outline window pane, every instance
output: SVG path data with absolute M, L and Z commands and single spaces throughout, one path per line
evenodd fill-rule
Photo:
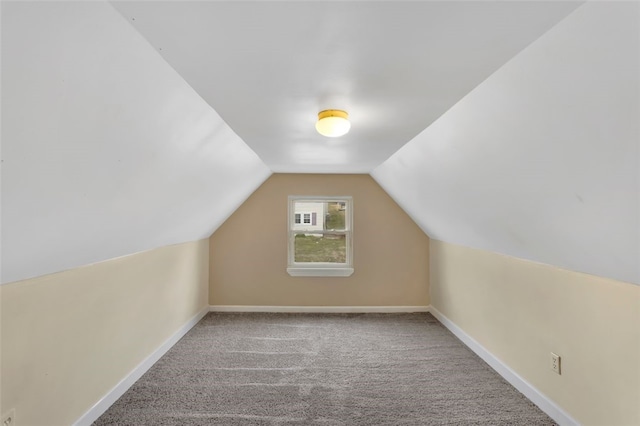
M 295 215 L 294 230 L 305 231 L 329 230 L 344 231 L 347 218 L 346 203 L 342 201 L 330 201 L 326 202 L 320 201 L 294 201 L 294 207 Z
M 319 262 L 342 263 L 346 263 L 346 236 L 338 234 L 327 234 L 323 236 L 319 236 L 300 234 L 295 236 L 294 247 L 294 262 Z
M 324 230 L 345 230 L 345 220 L 346 206 L 345 202 L 330 202 L 322 204 L 326 204 L 325 209 L 326 214 L 325 217 L 325 221 Z
M 300 231 L 319 231 L 324 229 L 325 212 L 326 210 L 325 205 L 328 204 L 324 202 L 304 201 L 294 201 L 294 210 L 296 215 L 300 215 L 300 221 L 295 221 L 294 223 L 293 230 Z

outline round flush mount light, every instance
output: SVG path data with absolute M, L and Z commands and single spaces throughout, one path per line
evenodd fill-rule
M 351 125 L 348 119 L 348 113 L 342 110 L 325 110 L 318 113 L 318 120 L 316 124 L 316 130 L 322 135 L 328 137 L 337 137 L 342 136 L 349 132 Z

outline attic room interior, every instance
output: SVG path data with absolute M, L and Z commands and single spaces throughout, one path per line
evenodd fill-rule
M 375 392 L 408 392 L 402 401 L 388 397 L 388 411 L 414 405 L 392 421 L 381 415 L 377 424 L 501 424 L 640 425 L 640 3 L 633 1 L 382 1 L 97 1 L 83 2 L 1 1 L 1 171 L 0 424 L 11 426 L 112 424 L 160 424 L 134 417 L 103 420 L 134 390 L 137 379 L 188 381 L 156 371 L 189 339 L 196 343 L 184 355 L 202 359 L 203 332 L 233 329 L 234 318 L 248 322 L 231 338 L 218 338 L 212 370 L 234 371 L 238 358 L 256 360 L 255 349 L 278 341 L 293 354 L 269 357 L 284 379 L 304 348 L 306 362 L 323 350 L 319 342 L 330 342 L 333 355 L 320 359 L 303 384 L 260 387 L 256 378 L 276 380 L 265 366 L 242 389 L 266 404 L 264 417 L 212 390 L 196 389 L 235 415 L 215 418 L 187 409 L 161 424 L 375 424 L 357 401 L 377 401 Z M 539 414 L 539 423 L 503 408 L 479 418 L 439 394 L 430 377 L 453 383 L 466 374 L 474 382 L 460 398 L 506 404 L 494 385 Z M 324 137 L 315 129 L 321 112 L 343 111 L 351 128 L 341 137 Z M 278 417 L 270 411 L 287 407 L 285 402 L 268 402 L 286 389 L 299 418 Z M 304 260 L 303 245 L 313 254 L 325 245 L 334 257 Z M 434 365 L 431 351 L 456 346 L 462 355 L 442 355 Z M 347 359 L 354 362 L 348 379 L 335 375 Z M 317 417 L 310 414 L 315 403 L 336 408 Z M 379 379 L 357 383 L 355 367 Z M 383 372 L 394 363 L 405 366 L 397 377 Z M 393 352 L 401 338 L 407 352 Z M 347 353 L 357 342 L 371 346 Z M 453 410 L 442 419 L 438 407 Z M 312 346 L 295 347 L 295 338 Z M 359 388 L 358 400 L 347 392 Z

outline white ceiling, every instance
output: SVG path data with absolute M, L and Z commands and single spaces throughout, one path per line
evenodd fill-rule
M 2 2 L 2 283 L 10 282 L 76 267 L 153 248 L 208 237 L 271 173 L 256 155 L 184 81 L 107 2 Z
M 640 278 L 640 2 L 591 2 L 585 4 L 513 59 L 470 93 L 449 111 L 375 170 L 372 175 L 432 238 L 637 284 Z
M 275 172 L 368 173 L 429 125 L 508 60 L 575 9 L 580 3 L 527 1 L 509 2 L 480 1 L 376 2 L 317 2 L 113 1 L 112 3 L 164 58 L 259 156 Z M 322 138 L 314 129 L 317 113 L 324 109 L 346 109 L 350 115 L 353 129 L 347 136 L 337 139 Z
M 640 84 L 640 5 L 636 2 L 502 2 L 498 1 L 388 2 L 183 2 L 153 1 L 131 2 L 3 2 L 2 6 L 2 282 L 10 282 L 210 235 L 273 172 L 369 172 L 430 236 L 437 239 L 640 284 Z M 325 139 L 314 132 L 317 111 L 341 107 L 351 112 L 353 131 L 343 139 Z

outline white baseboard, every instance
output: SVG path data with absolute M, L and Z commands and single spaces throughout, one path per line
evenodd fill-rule
M 156 362 L 179 340 L 209 312 L 246 312 L 299 313 L 396 313 L 429 312 L 435 317 L 460 340 L 512 385 L 522 393 L 555 421 L 563 426 L 576 426 L 580 424 L 546 396 L 539 391 L 492 354 L 454 323 L 432 306 L 274 306 L 252 305 L 213 305 L 202 310 L 188 321 L 158 348 L 137 366 L 112 389 L 81 417 L 75 422 L 74 426 L 89 426 L 96 420 L 119 398 Z
M 562 426 L 577 426 L 580 424 L 555 403 L 545 395 L 539 391 L 486 349 L 479 343 L 435 308 L 430 305 L 430 313 L 448 329 L 460 340 L 506 380 L 555 421 Z
M 209 312 L 209 308 L 205 307 L 181 327 L 169 338 L 137 366 L 82 416 L 74 423 L 74 426 L 89 426 L 96 420 L 119 398 L 175 344 Z
M 401 313 L 424 312 L 429 312 L 429 306 L 275 306 L 253 305 L 213 305 L 209 307 L 211 312 L 259 312 L 282 313 Z

